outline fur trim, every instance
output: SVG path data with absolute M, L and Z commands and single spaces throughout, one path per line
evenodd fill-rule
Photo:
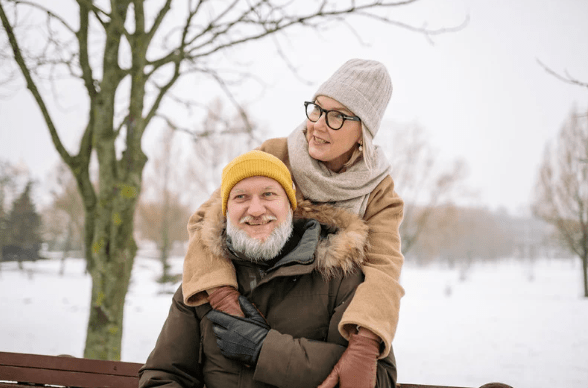
M 316 268 L 327 281 L 337 275 L 345 276 L 358 270 L 363 263 L 368 246 L 368 225 L 356 214 L 352 213 L 345 209 L 325 204 L 315 204 L 305 199 L 299 203 L 294 215 L 295 219 L 315 219 L 331 233 L 320 242 L 315 253 Z
M 365 260 L 365 253 L 368 247 L 368 226 L 359 216 L 344 209 L 325 204 L 314 204 L 307 200 L 299 202 L 297 208 L 294 212 L 294 219 L 315 219 L 329 232 L 328 236 L 320 241 L 315 253 L 316 270 L 327 280 L 339 275 L 345 276 L 358 270 Z M 225 243 L 226 218 L 222 215 L 222 202 L 220 196 L 216 199 L 208 202 L 206 208 L 202 209 L 203 217 L 195 227 L 201 229 L 202 246 L 214 257 L 227 257 L 228 252 Z
M 207 202 L 206 207 L 202 209 L 203 213 L 203 218 L 200 223 L 201 231 L 201 244 L 208 252 L 213 257 L 228 257 L 228 251 L 225 244 L 226 226 L 226 218 L 223 214 L 222 209 L 222 200 L 219 194 L 214 199 Z

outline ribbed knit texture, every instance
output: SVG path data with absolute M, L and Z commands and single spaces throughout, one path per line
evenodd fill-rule
M 237 157 L 230 162 L 223 170 L 222 175 L 221 187 L 222 207 L 223 214 L 226 215 L 226 211 L 229 194 L 233 187 L 243 179 L 255 176 L 264 176 L 275 180 L 283 187 L 288 197 L 293 210 L 297 207 L 295 190 L 289 170 L 281 160 L 270 154 L 259 150 L 254 150 Z
M 392 83 L 387 70 L 383 64 L 375 60 L 351 59 L 341 66 L 327 81 L 322 84 L 314 95 L 313 99 L 320 95 L 332 98 L 342 104 L 360 118 L 369 131 L 373 139 L 378 131 L 385 111 L 392 94 Z

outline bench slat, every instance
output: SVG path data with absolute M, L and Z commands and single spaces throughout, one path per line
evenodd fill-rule
M 47 356 L 31 354 L 0 352 L 0 380 L 40 384 L 70 386 L 84 388 L 136 388 L 138 384 L 138 371 L 142 364 L 136 363 L 86 359 L 63 356 Z M 0 388 L 26 386 L 25 384 L 0 383 Z
M 0 374 L 3 380 L 18 381 L 41 384 L 61 385 L 85 388 L 89 387 L 102 388 L 136 388 L 138 385 L 138 377 L 90 373 L 70 371 L 31 368 L 25 367 L 16 367 L 0 366 Z
M 30 354 L 0 352 L 0 366 L 20 366 L 24 367 L 54 370 L 61 370 L 113 375 L 122 376 L 137 376 L 137 373 L 142 364 L 136 363 L 86 359 L 63 356 L 49 356 Z

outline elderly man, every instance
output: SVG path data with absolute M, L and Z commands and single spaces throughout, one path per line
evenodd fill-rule
M 340 209 L 303 202 L 297 205 L 294 185 L 286 166 L 272 155 L 259 151 L 251 151 L 233 160 L 223 171 L 220 195 L 208 205 L 201 223 L 203 247 L 231 260 L 236 268 L 239 290 L 223 288 L 210 294 L 210 302 L 216 306 L 238 302 L 245 316 L 236 308 L 233 316 L 213 309 L 208 303 L 194 308 L 184 304 L 181 286 L 174 296 L 169 314 L 154 349 L 140 372 L 140 387 L 205 387 L 209 388 L 254 387 L 315 387 L 325 380 L 343 353 L 352 352 L 350 359 L 366 368 L 377 368 L 376 387 L 395 387 L 396 369 L 393 353 L 377 362 L 380 341 L 359 334 L 351 335 L 349 342 L 340 335 L 337 326 L 346 307 L 363 278 L 359 266 L 362 262 L 368 230 L 366 224 L 356 216 Z

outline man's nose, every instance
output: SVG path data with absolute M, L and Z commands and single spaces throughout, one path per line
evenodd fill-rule
M 262 202 L 261 199 L 256 196 L 254 196 L 250 202 L 248 209 L 248 213 L 252 216 L 257 217 L 263 215 L 265 212 L 265 207 Z

